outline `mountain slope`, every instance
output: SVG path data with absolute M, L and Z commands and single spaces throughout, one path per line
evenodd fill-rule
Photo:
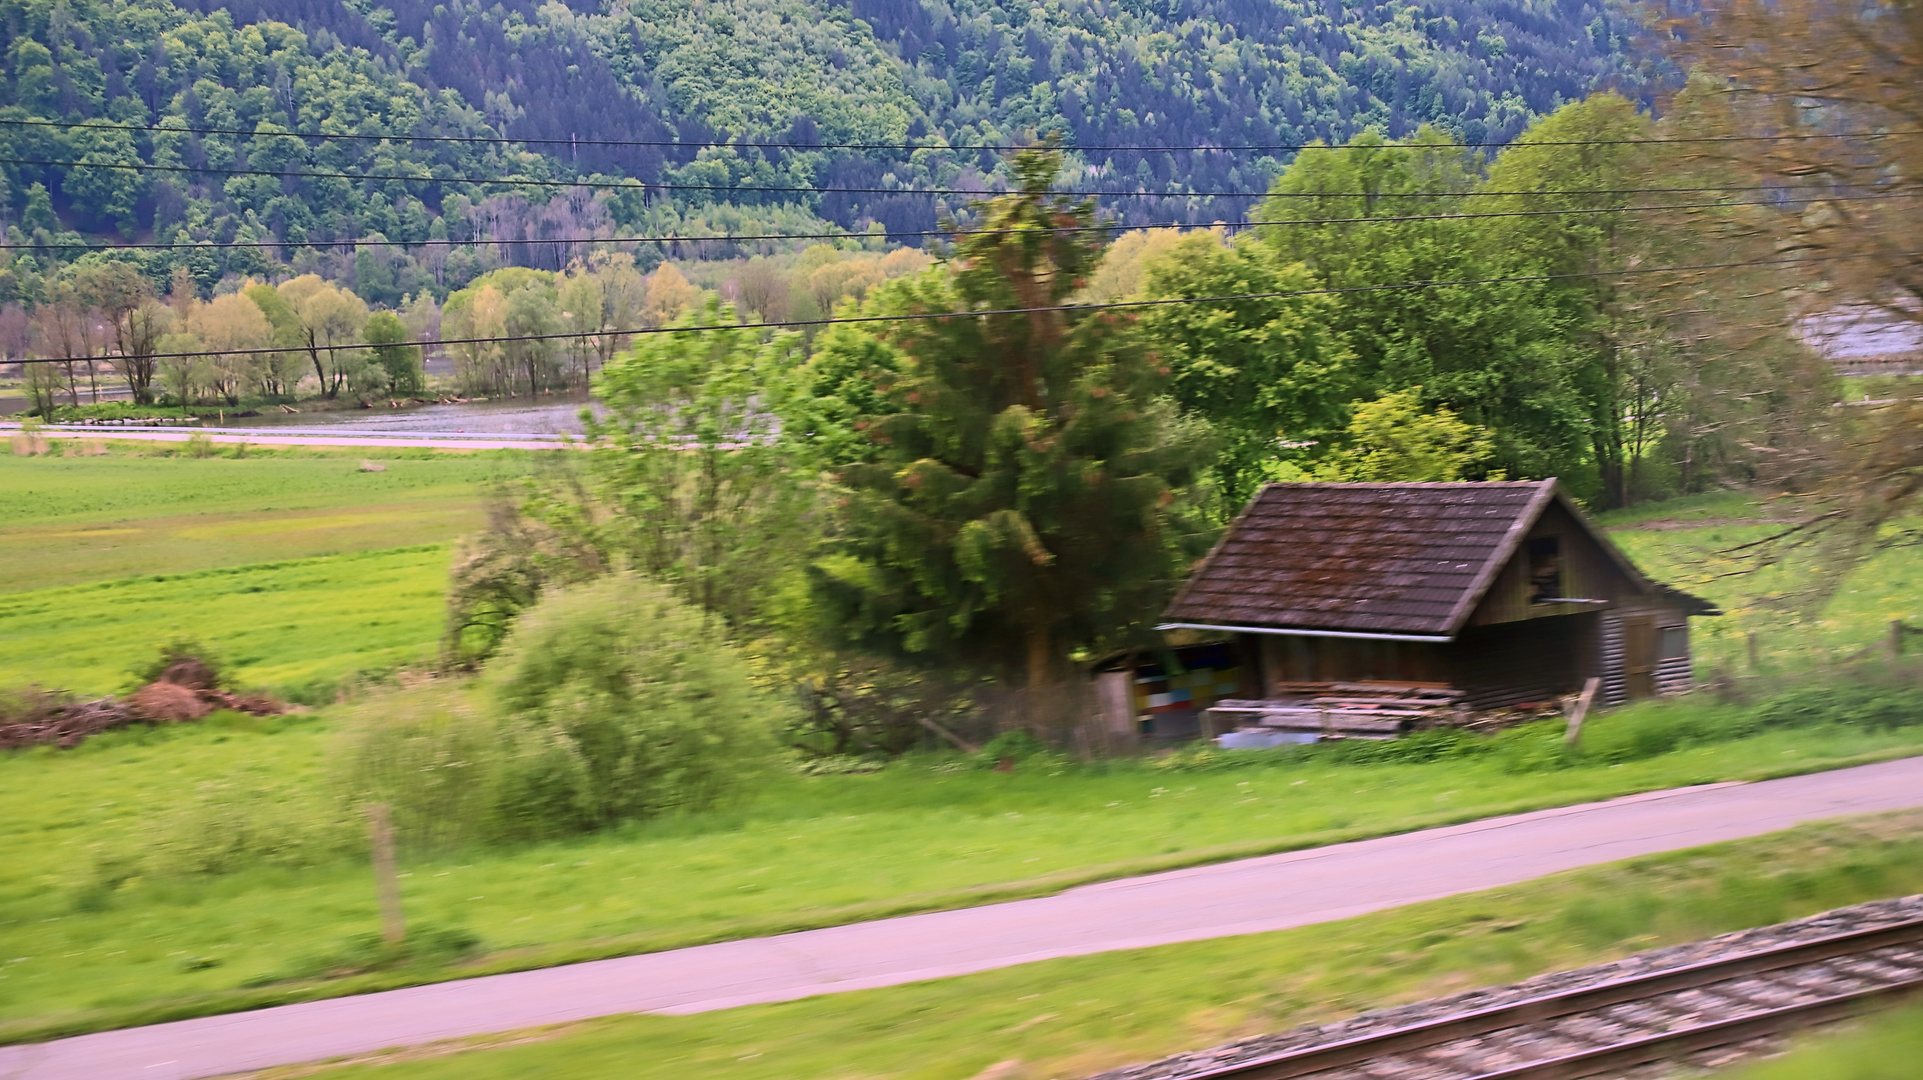
M 7 77 L 0 87 L 0 118 L 231 128 L 249 135 L 195 135 L 0 125 L 0 208 L 25 241 L 55 242 L 63 229 L 181 242 L 274 238 L 298 244 L 323 241 L 523 238 L 700 226 L 702 221 L 760 219 L 924 230 L 965 201 L 907 193 L 923 186 L 980 187 L 1002 162 L 993 151 L 837 149 L 822 143 L 1012 143 L 1056 133 L 1076 152 L 1073 182 L 1112 191 L 1263 191 L 1290 153 L 1108 149 L 1340 141 L 1369 126 L 1397 136 L 1431 121 L 1472 141 L 1509 139 L 1532 117 L 1604 84 L 1647 97 L 1653 75 L 1627 48 L 1632 23 L 1599 0 L 1401 1 L 1350 7 L 1327 0 L 666 0 L 495 0 L 0 0 Z M 265 133 L 271 129 L 632 141 L 658 145 L 500 145 L 367 140 L 318 144 Z M 1200 196 L 1180 200 L 1119 197 L 1105 201 L 1129 220 L 1239 218 L 1249 199 Z M 259 252 L 236 250 L 144 256 L 156 277 L 186 264 L 203 283 L 267 269 Z M 719 188 L 612 197 L 516 185 L 510 179 L 570 179 L 594 174 Z M 418 181 L 138 172 L 43 163 L 73 161 L 222 169 L 419 175 Z M 400 276 L 396 288 L 454 288 L 499 255 L 458 253 Z M 11 271 L 3 286 L 28 299 L 46 263 L 67 257 L 49 247 Z M 748 192 L 736 186 L 900 188 L 877 193 Z M 731 138 L 789 143 L 795 148 L 708 147 Z M 333 255 L 309 254 L 305 266 L 326 270 Z

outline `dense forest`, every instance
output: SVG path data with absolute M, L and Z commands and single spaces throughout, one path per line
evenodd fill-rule
M 931 229 L 969 200 L 909 193 L 930 188 L 979 191 L 1005 186 L 1007 155 L 979 148 L 1056 136 L 1070 149 L 1063 183 L 1108 192 L 1175 192 L 1185 197 L 1108 197 L 1103 208 L 1132 224 L 1243 218 L 1291 157 L 1289 151 L 1158 151 L 1152 148 L 1340 142 L 1367 128 L 1398 138 L 1427 122 L 1466 141 L 1506 142 L 1537 117 L 1602 85 L 1646 99 L 1657 75 L 1628 48 L 1635 24 L 1595 0 L 1524 3 L 1394 3 L 1363 7 L 1285 0 L 1052 0 L 1048 3 L 756 0 L 439 3 L 411 0 L 7 0 L 0 8 L 7 77 L 0 85 L 0 206 L 13 248 L 0 290 L 31 304 L 49 262 L 70 262 L 87 240 L 200 245 L 133 255 L 157 285 L 183 266 L 201 287 L 267 272 L 273 263 L 343 281 L 376 305 L 426 290 L 443 296 L 502 264 L 560 269 L 586 248 L 531 240 L 647 234 Z M 428 247 L 380 248 L 374 280 L 362 283 L 350 243 L 370 240 Z M 634 251 L 640 269 L 685 253 L 644 245 Z M 554 186 L 574 181 L 680 185 L 670 188 Z M 358 136 L 314 141 L 288 132 Z M 288 247 L 217 247 L 262 240 Z M 701 254 L 743 254 L 762 243 Z

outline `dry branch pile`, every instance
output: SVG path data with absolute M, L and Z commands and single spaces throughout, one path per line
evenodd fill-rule
M 137 723 L 159 724 L 197 721 L 221 709 L 257 715 L 273 715 L 285 711 L 281 703 L 263 695 L 237 695 L 218 688 L 215 670 L 197 658 L 185 657 L 170 665 L 158 678 L 123 698 L 105 697 L 88 701 L 74 701 L 69 694 L 33 689 L 0 696 L 0 751 L 47 744 L 70 749 L 89 736 Z

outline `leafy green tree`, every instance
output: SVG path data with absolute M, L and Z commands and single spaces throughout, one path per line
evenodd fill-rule
M 1544 297 L 1541 285 L 1524 282 L 1447 285 L 1421 288 L 1382 288 L 1406 283 L 1475 281 L 1523 275 L 1513 254 L 1491 238 L 1488 220 L 1451 217 L 1479 186 L 1475 161 L 1458 149 L 1437 145 L 1450 139 L 1426 128 L 1404 144 L 1387 143 L 1372 132 L 1356 137 L 1342 150 L 1299 155 L 1260 212 L 1264 220 L 1315 220 L 1324 224 L 1265 226 L 1258 236 L 1281 260 L 1307 264 L 1322 287 L 1345 290 L 1329 324 L 1353 352 L 1356 388 L 1387 392 L 1421 385 L 1425 404 L 1447 406 L 1467 422 L 1490 429 L 1498 447 L 1494 465 L 1518 476 L 1580 475 L 1589 456 L 1588 403 L 1572 369 L 1579 361 L 1561 345 L 1567 313 Z
M 813 565 L 819 601 L 844 634 L 870 646 L 935 656 L 961 665 L 1026 676 L 1031 688 L 1051 683 L 1072 651 L 1128 639 L 1146 630 L 1173 581 L 1183 573 L 1197 537 L 1191 507 L 1206 446 L 1206 434 L 1160 397 L 1156 366 L 1119 316 L 1057 310 L 1099 261 L 1102 243 L 1087 233 L 1049 231 L 1092 224 L 1094 208 L 1049 195 L 1061 159 L 1052 152 L 1026 151 L 1014 160 L 1019 190 L 979 207 L 982 232 L 961 234 L 947 267 L 876 289 L 865 312 L 885 316 L 990 310 L 996 314 L 878 324 L 872 337 L 893 354 L 895 373 L 883 373 L 874 411 L 851 423 L 877 446 L 873 459 L 844 465 L 839 548 Z M 867 346 L 851 335 L 824 341 L 824 350 Z
M 268 397 L 291 397 L 300 381 L 303 361 L 298 350 L 302 342 L 300 323 L 289 303 L 276 287 L 262 283 L 251 283 L 241 293 L 254 303 L 270 325 L 271 345 L 286 349 L 268 356 L 268 362 L 260 370 L 261 390 Z
M 334 399 L 359 373 L 366 360 L 356 341 L 367 320 L 367 307 L 357 296 L 313 274 L 305 274 L 282 283 L 278 291 L 294 321 L 299 345 L 307 354 L 324 397 Z
M 377 311 L 370 315 L 363 330 L 363 340 L 369 344 L 376 364 L 385 377 L 387 393 L 392 396 L 418 393 L 424 384 L 419 346 L 399 344 L 409 339 L 408 330 L 398 315 L 390 311 Z
M 1485 463 L 1495 452 L 1487 432 L 1462 421 L 1446 407 L 1423 410 L 1420 386 L 1385 394 L 1374 401 L 1356 403 L 1346 434 L 1348 445 L 1334 454 L 1317 471 L 1317 479 L 1364 482 L 1456 482 L 1485 469 Z M 1488 478 L 1501 479 L 1500 472 Z
M 563 332 L 563 325 L 551 282 L 544 287 L 518 289 L 508 294 L 504 319 L 504 332 L 511 337 L 501 344 L 509 371 L 524 373 L 529 394 L 556 387 L 563 380 L 560 368 L 561 343 L 549 337 Z
M 805 500 L 789 443 L 779 437 L 778 413 L 800 360 L 800 335 L 775 335 L 747 325 L 713 330 L 641 336 L 630 353 L 612 359 L 595 378 L 595 392 L 607 412 L 588 421 L 590 499 L 606 513 L 593 528 L 599 547 L 642 571 L 672 584 L 684 597 L 742 627 L 756 621 L 779 576 L 777 571 L 806 541 L 793 533 Z M 708 326 L 734 323 L 734 310 L 712 299 L 691 317 Z M 554 503 L 531 508 L 553 518 Z M 592 516 L 593 506 L 574 509 Z
M 99 311 L 111 325 L 116 351 L 113 362 L 127 381 L 132 399 L 139 404 L 152 404 L 157 340 L 168 331 L 172 314 L 156 299 L 152 283 L 133 265 L 124 261 L 101 259 L 81 264 L 74 273 L 75 289 L 87 305 Z
M 82 167 L 69 169 L 61 182 L 62 192 L 78 213 L 99 222 L 111 222 L 124 237 L 131 237 L 140 225 L 135 211 L 147 188 L 146 178 L 149 174 L 136 168 L 102 167 L 116 165 L 139 166 L 142 162 L 129 131 L 83 125 L 71 132 L 72 150 Z
M 57 233 L 61 227 L 53 209 L 50 196 L 44 184 L 35 181 L 28 187 L 26 204 L 22 219 L 23 225 L 29 232 L 43 230 L 49 234 Z
M 1214 468 L 1226 502 L 1240 506 L 1260 486 L 1283 444 L 1325 441 L 1343 425 L 1346 403 L 1356 390 L 1349 349 L 1329 327 L 1339 319 L 1339 304 L 1329 296 L 1283 295 L 1258 299 L 1151 307 L 1142 311 L 1138 330 L 1155 358 L 1170 371 L 1169 392 L 1187 411 L 1208 418 L 1222 447 Z M 1144 296 L 1153 299 L 1306 292 L 1318 289 L 1316 277 L 1302 264 L 1288 262 L 1273 246 L 1252 238 L 1230 245 L 1210 234 L 1191 234 L 1147 264 Z
M 1469 202 L 1472 213 L 1510 214 L 1527 209 L 1532 215 L 1490 218 L 1482 228 L 1486 249 L 1501 253 L 1511 275 L 1557 278 L 1531 288 L 1556 331 L 1550 347 L 1562 355 L 1555 363 L 1578 401 L 1589 457 L 1599 482 L 1598 505 L 1625 506 L 1633 497 L 1635 470 L 1665 434 L 1664 403 L 1681 374 L 1667 345 L 1668 323 L 1647 302 L 1647 286 L 1632 275 L 1613 276 L 1610 271 L 1664 263 L 1668 239 L 1641 214 L 1624 210 L 1621 191 L 1656 186 L 1675 171 L 1660 147 L 1636 144 L 1655 136 L 1654 122 L 1623 97 L 1605 92 L 1565 107 L 1531 127 L 1491 165 L 1487 186 L 1492 193 Z

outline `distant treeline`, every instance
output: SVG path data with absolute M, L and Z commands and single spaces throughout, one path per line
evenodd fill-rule
M 994 150 L 839 149 L 824 143 L 1007 144 L 1056 135 L 1071 147 L 1292 144 L 1376 129 L 1394 138 L 1430 122 L 1467 141 L 1507 141 L 1533 118 L 1602 84 L 1646 96 L 1656 77 L 1627 52 L 1632 25 L 1598 2 L 1538 8 L 1439 3 L 1350 8 L 1335 4 L 1121 0 L 1053 5 L 800 0 L 596 3 L 273 0 L 8 0 L 0 5 L 0 120 L 60 121 L 78 127 L 0 125 L 0 213 L 11 243 L 0 298 L 29 300 L 49 263 L 72 261 L 88 239 L 119 238 L 174 244 L 262 241 L 289 246 L 150 251 L 141 267 L 162 286 L 183 265 L 205 291 L 224 277 L 264 276 L 279 265 L 348 282 L 372 304 L 428 289 L 441 298 L 499 264 L 559 269 L 585 251 L 539 240 L 662 233 L 924 231 L 966 208 L 967 197 L 914 194 L 912 189 L 999 187 L 1007 159 Z M 1065 182 L 1112 191 L 1265 191 L 1289 152 L 1071 151 Z M 1108 198 L 1124 221 L 1237 219 L 1253 198 Z M 416 249 L 385 269 L 337 246 L 364 239 L 473 241 L 485 247 Z M 289 139 L 287 131 L 556 140 L 567 144 Z M 527 182 L 587 179 L 692 185 L 672 192 L 560 190 Z M 698 252 L 635 248 L 637 263 L 792 249 L 763 242 Z M 778 142 L 786 147 L 702 147 L 731 140 Z

